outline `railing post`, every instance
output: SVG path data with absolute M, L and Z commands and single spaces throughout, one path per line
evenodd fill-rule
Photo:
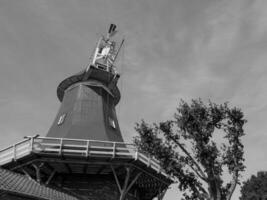
M 135 160 L 138 160 L 139 153 L 137 147 L 136 149 L 135 156 Z
M 30 151 L 32 152 L 33 151 L 34 137 L 30 137 Z
M 14 144 L 13 147 L 13 160 L 16 161 L 16 144 Z
M 90 140 L 87 140 L 86 153 L 86 157 L 90 156 L 89 155 L 90 144 Z
M 115 158 L 116 154 L 116 142 L 113 142 L 113 153 L 112 158 Z
M 158 163 L 157 165 L 158 169 L 157 172 L 160 173 L 161 173 L 161 169 L 162 170 L 160 165 Z
M 60 142 L 59 156 L 60 155 L 62 155 L 62 149 L 63 143 L 63 139 L 61 137 Z

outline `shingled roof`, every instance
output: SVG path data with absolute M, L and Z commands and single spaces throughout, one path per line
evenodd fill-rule
M 55 189 L 50 188 L 44 185 L 42 185 L 38 183 L 34 180 L 27 177 L 27 176 L 12 172 L 11 171 L 0 168 L 0 192 L 15 194 L 18 196 L 20 195 L 26 197 L 28 196 L 30 198 L 42 200 L 79 200 L 78 198 L 57 190 Z

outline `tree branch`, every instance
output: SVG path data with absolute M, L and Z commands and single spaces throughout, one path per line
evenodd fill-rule
M 212 175 L 213 177 L 216 190 L 216 198 L 219 200 L 221 199 L 221 193 L 220 186 L 218 182 L 220 177 L 217 175 L 216 176 L 213 168 L 213 166 L 211 170 L 212 170 Z
M 230 189 L 229 187 L 229 192 L 228 192 L 226 200 L 230 200 L 236 187 L 238 179 L 238 169 L 235 169 L 233 173 L 234 173 L 233 176 L 233 180 L 232 178 Z
M 204 199 L 208 199 L 209 196 L 207 191 L 200 185 L 199 184 L 197 185 L 192 185 L 191 188 L 195 194 L 196 193 L 198 195 L 199 199 L 204 198 Z
M 173 142 L 179 146 L 182 151 L 186 154 L 197 168 L 201 174 L 202 181 L 203 179 L 206 183 L 207 181 L 207 177 L 198 164 L 195 160 L 190 154 L 183 146 L 183 145 L 176 140 L 171 136 L 168 136 Z
M 196 185 L 192 184 L 194 185 L 190 185 L 193 192 L 197 194 L 199 197 L 203 197 L 204 199 L 208 199 L 207 197 L 209 196 L 207 191 L 199 184 Z M 177 173 L 178 175 L 179 173 L 174 167 L 173 170 L 175 170 Z M 201 191 L 202 193 L 199 192 Z
M 189 165 L 189 166 L 196 174 L 196 175 L 204 181 L 207 182 L 207 179 L 199 174 L 199 173 L 193 166 Z
M 229 191 L 227 195 L 226 200 L 230 200 L 236 187 L 238 180 L 238 173 L 240 168 L 239 168 L 236 160 L 234 157 L 234 161 L 235 167 L 233 171 L 233 178 L 231 182 L 231 187 L 230 185 Z

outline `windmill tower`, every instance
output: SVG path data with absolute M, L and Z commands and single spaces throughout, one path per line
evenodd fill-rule
M 85 70 L 80 73 L 67 78 L 60 83 L 57 89 L 57 94 L 58 98 L 62 103 L 54 122 L 46 136 L 50 137 L 84 139 L 123 142 L 115 110 L 115 107 L 118 103 L 120 99 L 120 94 L 117 83 L 119 76 L 114 65 L 116 58 L 123 43 L 122 40 L 120 47 L 116 49 L 116 43 L 110 39 L 116 32 L 116 26 L 112 23 L 106 37 L 102 36 L 99 40 L 93 56 L 92 62 L 87 66 Z
M 162 199 L 164 193 L 172 181 L 162 170 L 158 161 L 140 152 L 131 144 L 127 144 L 123 140 L 116 115 L 115 106 L 119 103 L 120 97 L 120 92 L 117 86 L 117 82 L 120 77 L 116 70 L 115 62 L 123 42 L 117 47 L 117 43 L 112 39 L 116 31 L 116 25 L 111 24 L 106 37 L 102 36 L 97 43 L 91 63 L 81 72 L 67 78 L 60 83 L 57 89 L 57 95 L 61 105 L 57 115 L 46 137 L 35 136 L 26 138 L 25 140 L 0 151 L 0 166 L 18 173 L 23 173 L 35 180 L 39 183 L 66 191 L 80 199 L 99 200 L 151 200 L 155 197 Z

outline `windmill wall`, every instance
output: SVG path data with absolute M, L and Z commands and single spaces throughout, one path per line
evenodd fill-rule
M 103 87 L 99 86 L 93 86 L 85 82 L 83 82 L 74 85 L 66 90 L 64 96 L 61 106 L 55 119 L 47 135 L 49 137 L 66 138 L 85 139 L 107 141 L 116 141 L 121 142 L 123 141 L 120 130 L 115 110 L 115 105 L 114 100 L 111 94 L 106 91 Z

